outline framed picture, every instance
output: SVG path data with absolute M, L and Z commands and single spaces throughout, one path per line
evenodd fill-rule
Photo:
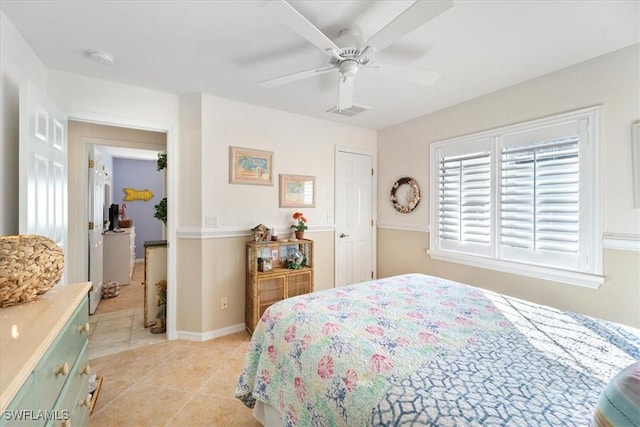
M 272 175 L 273 161 L 273 152 L 253 149 L 230 146 L 229 175 L 229 182 L 233 184 L 273 185 Z
M 315 207 L 315 176 L 289 175 L 279 175 L 280 181 L 280 187 L 279 189 L 280 197 L 279 207 Z

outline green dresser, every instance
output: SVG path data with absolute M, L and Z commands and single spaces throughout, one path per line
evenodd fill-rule
M 2 418 L 0 418 L 0 426 L 79 426 L 88 425 L 89 407 L 88 379 L 91 372 L 88 360 L 88 339 L 89 333 L 87 293 L 91 284 L 84 283 L 56 287 L 34 302 L 0 310 L 0 327 L 1 337 L 0 357 L 3 367 L 0 377 Z

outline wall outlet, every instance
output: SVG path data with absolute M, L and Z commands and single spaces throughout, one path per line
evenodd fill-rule
M 221 310 L 227 310 L 228 308 L 228 298 L 226 297 L 222 298 L 221 298 L 220 302 L 221 306 Z

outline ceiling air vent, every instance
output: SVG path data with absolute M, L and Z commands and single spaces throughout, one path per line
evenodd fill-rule
M 363 106 L 354 104 L 350 107 L 345 109 L 340 110 L 336 107 L 331 108 L 326 112 L 344 116 L 349 117 L 353 117 L 358 114 L 371 109 L 371 107 Z

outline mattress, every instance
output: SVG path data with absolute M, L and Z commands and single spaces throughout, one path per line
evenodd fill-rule
M 411 425 L 512 426 L 555 426 L 588 425 L 602 389 L 614 375 L 640 357 L 640 331 L 586 316 L 528 302 L 448 280 L 420 274 L 409 274 L 318 292 L 281 301 L 266 310 L 254 332 L 235 394 L 247 407 L 254 408 L 258 401 L 261 413 L 277 414 L 281 425 L 328 426 Z

